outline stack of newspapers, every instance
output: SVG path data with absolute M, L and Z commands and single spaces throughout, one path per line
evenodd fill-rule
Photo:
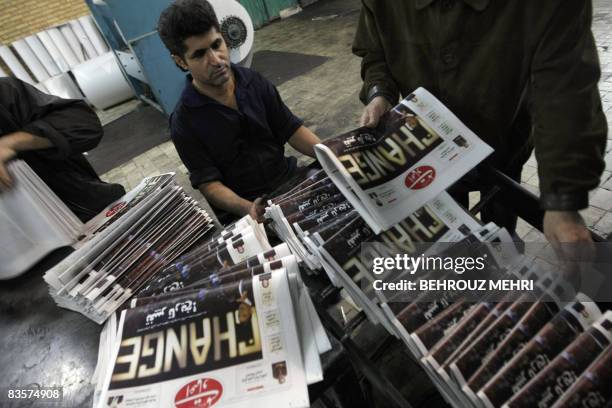
M 207 213 L 174 182 L 174 173 L 146 178 L 134 189 L 112 204 L 83 226 L 77 242 L 73 246 L 76 250 L 46 273 L 43 277 L 50 287 L 50 293 L 58 305 L 81 313 L 100 324 L 104 322 L 112 313 L 144 286 L 160 271 L 178 257 L 210 235 L 215 227 L 213 221 Z
M 39 261 L 46 255 L 57 248 L 73 245 L 81 234 L 83 230 L 83 224 L 49 188 L 24 161 L 16 160 L 8 163 L 7 169 L 13 180 L 13 187 L 7 191 L 3 191 L 0 195 L 0 280 L 13 278 L 23 273 Z
M 378 236 L 358 217 L 322 244 L 319 250 L 322 265 L 331 278 L 341 286 L 373 323 L 379 323 L 393 335 L 402 340 L 411 354 L 419 361 L 451 405 L 459 407 L 525 407 L 538 406 L 549 407 L 559 398 L 569 399 L 573 390 L 568 390 L 585 371 L 590 365 L 599 367 L 599 378 L 610 380 L 610 371 L 602 370 L 600 359 L 608 358 L 612 333 L 612 314 L 608 311 L 603 317 L 595 303 L 582 294 L 575 295 L 575 301 L 567 302 L 568 296 L 574 296 L 571 289 L 553 273 L 543 271 L 536 260 L 513 251 L 511 245 L 503 245 L 498 252 L 485 243 L 497 242 L 511 244 L 509 233 L 490 224 L 473 230 L 463 239 L 438 254 L 435 244 L 424 250 L 425 255 L 471 256 L 480 251 L 488 257 L 488 276 L 515 280 L 528 279 L 535 281 L 535 289 L 525 293 L 514 291 L 502 292 L 490 297 L 483 295 L 478 302 L 476 293 L 468 297 L 466 290 L 452 289 L 433 291 L 425 289 L 412 293 L 410 301 L 401 290 L 395 298 L 388 294 L 395 291 L 375 291 L 373 283 L 380 278 L 372 273 L 372 255 L 382 257 L 410 253 L 408 246 L 417 242 L 415 231 L 423 231 L 423 226 L 440 225 L 440 220 L 413 228 L 404 224 L 402 229 L 395 228 Z M 406 269 L 405 274 L 384 279 L 385 284 L 399 284 L 407 280 L 426 280 L 441 276 L 430 273 L 416 278 Z M 392 246 L 390 239 L 404 236 L 404 248 Z M 607 391 L 601 386 L 597 387 L 600 392 Z M 363 249 L 366 241 L 370 247 Z
M 610 362 L 612 358 L 612 313 L 602 315 L 595 303 L 581 293 L 576 294 L 543 259 L 519 253 L 507 231 L 493 224 L 482 225 L 460 206 L 444 191 L 488 155 L 492 151 L 426 90 L 418 89 L 390 112 L 376 129 L 361 128 L 318 144 L 315 151 L 324 171 L 307 178 L 285 193 L 269 199 L 266 214 L 272 228 L 310 268 L 324 270 L 333 284 L 342 288 L 373 323 L 378 323 L 404 342 L 410 353 L 419 361 L 450 404 L 459 407 L 526 407 L 575 406 L 577 401 L 609 402 L 612 398 Z M 382 278 L 374 273 L 372 260 L 404 255 L 456 259 L 479 256 L 488 259 L 486 277 L 492 281 L 532 282 L 531 290 L 521 291 L 498 289 L 490 296 L 450 287 L 440 290 L 416 289 L 408 300 L 400 290 L 374 290 L 374 284 Z M 417 279 L 407 268 L 385 276 L 384 283 L 396 288 L 408 281 L 434 279 L 452 281 L 457 271 L 429 271 Z
M 321 381 L 323 377 L 320 355 L 332 348 L 301 278 L 297 259 L 285 243 L 271 249 L 262 228 L 247 216 L 171 264 L 127 303 L 121 313 L 111 315 L 101 334 L 98 364 L 93 380 L 96 384 L 94 406 L 106 407 L 120 400 L 125 406 L 144 407 L 191 406 L 248 407 L 257 406 L 310 407 L 306 385 Z
M 397 331 L 413 355 L 418 360 L 450 404 L 459 407 L 551 407 L 559 400 L 572 398 L 577 389 L 573 386 L 581 376 L 588 376 L 588 368 L 597 366 L 605 358 L 609 365 L 612 334 L 612 312 L 601 313 L 590 299 L 578 294 L 575 302 L 559 302 L 552 296 L 543 295 L 533 298 L 522 297 L 513 301 L 497 302 L 467 302 L 459 299 L 438 309 L 434 314 L 430 313 L 432 303 L 421 304 L 417 302 L 391 305 Z M 609 370 L 598 378 L 609 384 L 611 379 Z M 609 392 L 596 384 L 594 388 L 600 392 Z
M 244 267 L 243 262 L 249 267 L 259 265 L 264 260 L 272 260 L 292 255 L 287 246 L 283 244 L 275 248 L 271 248 L 264 228 L 249 216 L 245 216 L 208 240 L 181 257 L 157 274 L 139 291 L 138 296 L 152 296 L 183 288 L 204 279 L 208 279 L 214 273 L 221 270 Z
M 272 227 L 278 236 L 291 247 L 291 248 L 308 267 L 312 269 L 320 268 L 320 264 L 315 252 L 310 248 L 308 238 L 320 230 L 329 228 L 333 224 L 337 224 L 338 220 L 357 215 L 355 210 L 322 169 L 314 174 L 301 182 L 297 186 L 285 193 L 269 200 L 265 216 L 273 222 Z

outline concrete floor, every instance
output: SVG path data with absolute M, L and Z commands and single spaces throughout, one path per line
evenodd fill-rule
M 356 27 L 360 4 L 360 0 L 321 0 L 300 13 L 284 20 L 273 23 L 257 31 L 255 37 L 255 52 L 264 51 L 299 53 L 327 57 L 326 61 L 303 75 L 284 82 L 278 87 L 280 94 L 292 111 L 305 120 L 305 124 L 318 134 L 323 139 L 357 127 L 362 107 L 357 97 L 361 84 L 360 73 L 360 59 L 351 54 L 351 45 Z M 186 169 L 182 164 L 171 142 L 165 142 L 103 175 L 104 180 L 121 183 L 128 189 L 133 187 L 144 177 L 167 171 L 177 171 L 177 182 L 198 200 L 202 196 L 190 187 Z M 593 30 L 598 45 L 603 73 L 600 88 L 608 122 L 612 124 L 612 29 L 612 3 L 607 0 L 595 0 Z M 612 144 L 609 139 L 606 158 L 607 166 L 600 187 L 591 194 L 591 207 L 582 213 L 588 225 L 601 235 L 608 236 L 612 235 Z M 524 169 L 522 177 L 523 186 L 538 194 L 537 164 L 532 156 Z M 527 241 L 544 241 L 543 235 L 523 222 L 519 222 L 517 233 Z M 108 121 L 134 108 L 134 101 L 104 113 L 103 121 Z M 293 150 L 289 147 L 289 153 L 298 156 Z

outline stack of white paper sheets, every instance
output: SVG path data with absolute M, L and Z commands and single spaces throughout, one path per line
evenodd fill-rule
M 0 195 L 0 280 L 13 278 L 24 272 L 49 253 L 58 248 L 74 244 L 83 230 L 83 224 L 49 188 L 24 161 L 16 160 L 9 163 L 7 168 L 13 180 L 13 187 L 7 191 L 3 191 Z
M 134 189 L 112 204 L 85 225 L 74 252 L 45 274 L 44 278 L 50 286 L 50 292 L 58 305 L 80 312 L 98 323 L 102 323 L 123 303 L 154 277 L 157 272 L 202 240 L 214 229 L 214 223 L 208 214 L 174 182 L 174 173 L 146 178 Z

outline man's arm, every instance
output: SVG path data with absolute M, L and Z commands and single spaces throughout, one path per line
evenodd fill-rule
M 80 100 L 68 100 L 45 94 L 28 84 L 13 78 L 0 78 L 0 104 L 5 110 L 16 127 L 10 131 L 22 131 L 38 137 L 47 139 L 51 142 L 51 146 L 46 146 L 48 159 L 62 160 L 76 153 L 81 153 L 92 149 L 97 146 L 103 135 L 103 129 L 97 116 L 85 102 Z
M 362 0 L 362 5 L 358 25 L 353 43 L 352 50 L 354 54 L 362 58 L 361 67 L 361 76 L 363 80 L 363 84 L 360 94 L 360 99 L 366 105 L 359 122 L 363 126 L 376 127 L 381 116 L 397 102 L 399 96 L 399 92 L 387 64 L 385 57 L 384 46 L 381 44 L 376 16 L 376 10 L 372 9 L 377 3 Z
M 290 138 L 288 142 L 294 149 L 301 153 L 310 157 L 315 157 L 314 146 L 322 141 L 312 131 L 304 126 L 300 126 L 294 133 Z
M 195 132 L 191 127 L 188 114 L 186 117 L 180 109 L 174 112 L 170 119 L 172 140 L 178 154 L 188 171 L 191 184 L 194 189 L 198 189 L 210 204 L 214 207 L 233 214 L 241 216 L 248 214 L 259 222 L 263 222 L 264 207 L 261 197 L 252 202 L 241 197 L 223 183 L 223 175 L 214 159 L 214 153 L 209 151 L 207 147 L 203 142 L 205 129 Z M 214 137 L 217 135 L 207 135 L 207 137 Z
M 0 189 L 10 188 L 12 182 L 5 166 L 8 161 L 18 155 L 19 152 L 31 150 L 44 150 L 50 159 L 62 160 L 77 152 L 83 152 L 91 149 L 97 145 L 103 134 L 102 128 L 96 115 L 83 101 L 67 100 L 42 93 L 34 87 L 14 78 L 0 78 L 0 106 L 6 122 L 10 124 L 10 133 L 0 137 Z
M 252 202 L 239 196 L 233 191 L 219 181 L 213 181 L 202 184 L 198 186 L 199 190 L 210 204 L 215 207 L 236 215 L 241 216 L 249 214 L 251 217 L 259 222 L 263 222 L 263 217 L 265 208 L 261 198 L 259 198 Z
M 49 148 L 53 145 L 50 140 L 42 137 L 36 136 L 26 132 L 19 131 L 0 137 L 0 190 L 10 189 L 12 185 L 12 181 L 8 172 L 6 169 L 6 163 L 17 155 L 20 151 L 36 150 Z
M 588 192 L 599 185 L 600 177 L 605 165 L 603 160 L 607 131 L 606 117 L 602 109 L 598 88 L 600 70 L 596 47 L 590 28 L 592 11 L 591 1 L 570 0 L 560 2 L 555 13 L 550 19 L 547 30 L 539 43 L 531 68 L 531 112 L 533 120 L 533 136 L 540 179 L 541 205 L 545 210 L 566 211 L 576 211 L 588 207 Z
M 550 19 L 549 27 L 541 40 L 532 64 L 532 95 L 531 108 L 534 125 L 533 134 L 541 187 L 541 205 L 546 211 L 544 219 L 544 233 L 554 247 L 561 250 L 560 243 L 583 243 L 587 246 L 592 245 L 590 234 L 577 211 L 588 206 L 588 192 L 598 186 L 604 166 L 603 157 L 606 141 L 607 127 L 597 86 L 600 73 L 596 47 L 591 31 L 592 1 L 570 0 L 560 3 L 556 12 Z

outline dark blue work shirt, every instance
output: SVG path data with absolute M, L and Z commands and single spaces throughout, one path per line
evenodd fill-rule
M 197 189 L 200 184 L 218 180 L 243 198 L 252 200 L 273 190 L 290 176 L 296 168 L 296 158 L 284 156 L 284 145 L 303 122 L 293 114 L 283 102 L 276 88 L 267 80 L 258 73 L 249 69 L 232 65 L 236 83 L 235 92 L 238 110 L 225 106 L 211 98 L 198 92 L 193 85 L 191 75 L 187 76 L 185 87 L 170 120 L 171 136 L 178 153 L 189 172 L 192 186 Z

